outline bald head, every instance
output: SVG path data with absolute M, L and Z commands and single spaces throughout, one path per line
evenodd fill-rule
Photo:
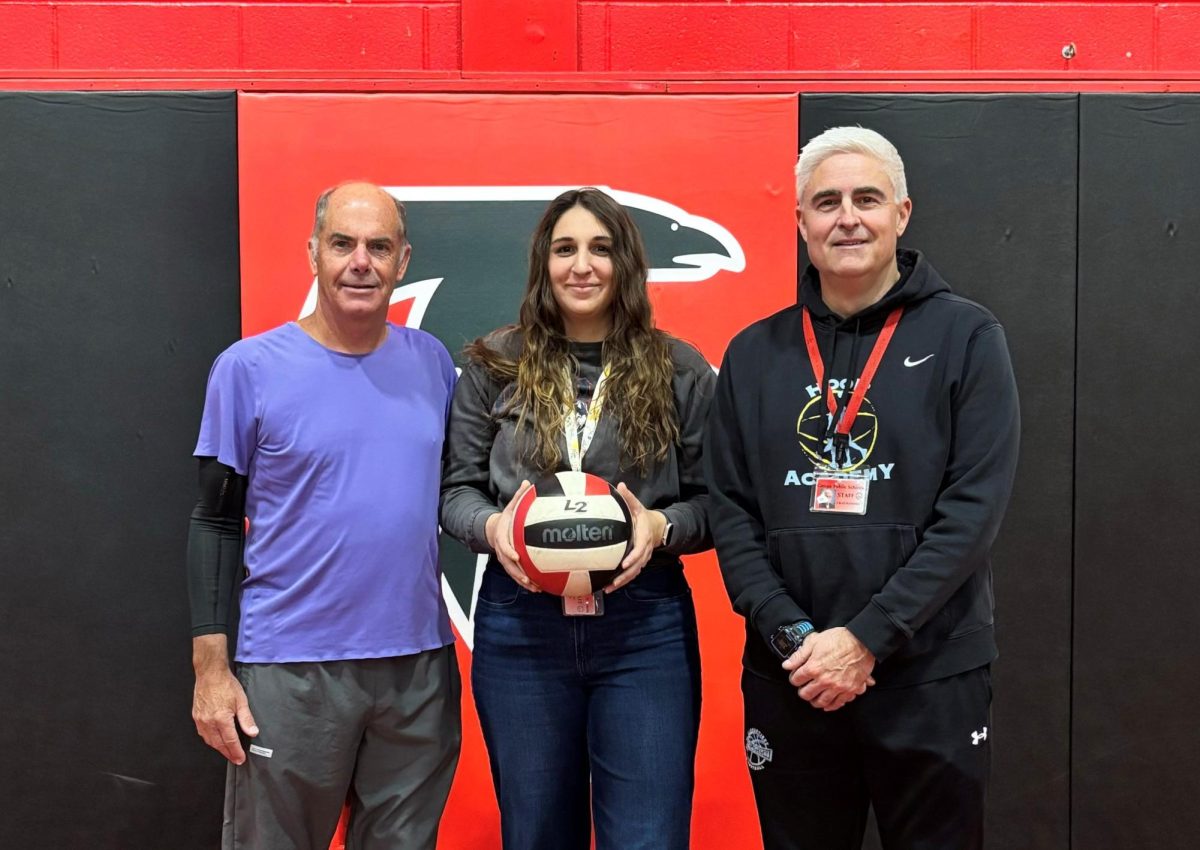
M 341 184 L 321 194 L 317 207 L 313 234 L 308 243 L 310 268 L 317 281 L 317 302 L 315 314 L 323 327 L 345 327 L 357 325 L 370 328 L 371 340 L 385 324 L 391 295 L 406 269 L 412 249 L 406 240 L 403 207 L 380 187 L 362 182 Z
M 390 210 L 389 215 L 394 215 L 394 228 L 397 239 L 402 243 L 406 241 L 407 228 L 405 207 L 402 202 L 375 184 L 363 181 L 350 181 L 332 187 L 321 193 L 316 204 L 313 229 L 310 239 L 310 247 L 315 248 L 327 224 L 331 206 L 335 208 L 362 205 L 378 205 L 385 206 Z

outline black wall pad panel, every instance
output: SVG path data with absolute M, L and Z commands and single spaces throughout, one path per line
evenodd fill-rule
M 1200 593 L 1200 444 L 1194 429 L 1200 410 L 1200 342 L 1200 204 L 1200 97 L 1188 95 L 1104 96 L 1081 97 L 1079 320 L 1073 762 L 1073 847 L 1093 850 L 1194 848 L 1200 835 L 1199 779 L 1200 743 L 1195 710 L 1200 697 L 1196 642 Z
M 218 846 L 224 762 L 200 742 L 191 723 L 190 643 L 183 561 L 188 515 L 195 501 L 196 467 L 192 457 L 208 368 L 218 351 L 239 337 L 239 301 L 235 99 L 232 93 L 147 94 L 4 93 L 0 98 L 0 425 L 5 451 L 0 470 L 0 748 L 1 848 L 177 850 Z
M 956 291 L 989 307 L 1004 324 L 1020 388 L 1023 430 L 1021 460 L 1011 505 L 994 553 L 1000 659 L 993 667 L 995 697 L 989 741 L 994 748 L 987 846 L 1001 850 L 1064 849 L 1068 844 L 1072 476 L 1076 221 L 1077 97 L 1073 95 L 807 95 L 801 97 L 801 143 L 831 126 L 858 125 L 878 130 L 895 142 L 904 160 L 914 216 L 901 244 L 923 250 Z

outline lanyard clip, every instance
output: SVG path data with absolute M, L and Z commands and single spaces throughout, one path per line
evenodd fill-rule
M 832 441 L 834 458 L 834 469 L 841 469 L 843 465 L 843 458 L 849 459 L 849 435 L 836 430 L 832 437 Z

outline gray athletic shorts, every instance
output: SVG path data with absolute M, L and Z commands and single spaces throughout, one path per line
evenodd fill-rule
M 432 850 L 458 759 L 461 737 L 460 708 L 461 686 L 454 645 L 407 656 L 362 660 L 238 665 L 237 673 L 260 731 L 254 739 L 242 738 L 248 757 L 242 766 L 228 766 L 222 850 L 328 850 L 344 804 L 350 805 L 346 850 Z

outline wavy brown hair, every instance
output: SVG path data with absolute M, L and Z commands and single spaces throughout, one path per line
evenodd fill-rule
M 551 202 L 532 236 L 528 284 L 521 304 L 518 324 L 509 328 L 520 342 L 519 352 L 501 350 L 481 337 L 465 348 L 466 357 L 485 366 L 498 379 L 516 384 L 506 411 L 519 411 L 518 434 L 526 421 L 532 422 L 533 438 L 527 454 L 542 472 L 554 471 L 562 461 L 561 439 L 564 405 L 573 405 L 576 391 L 573 377 L 579 367 L 571 353 L 558 303 L 555 299 L 549 273 L 551 235 L 561 215 L 576 206 L 591 212 L 610 234 L 614 292 L 610 307 L 612 324 L 602 346 L 603 363 L 610 369 L 605 390 L 604 413 L 617 421 L 622 461 L 645 473 L 651 463 L 665 460 L 680 436 L 672 386 L 674 370 L 668 336 L 655 328 L 646 286 L 647 264 L 641 233 L 624 207 L 600 190 L 588 187 L 563 193 Z M 489 338 L 496 341 L 508 336 L 501 332 Z

